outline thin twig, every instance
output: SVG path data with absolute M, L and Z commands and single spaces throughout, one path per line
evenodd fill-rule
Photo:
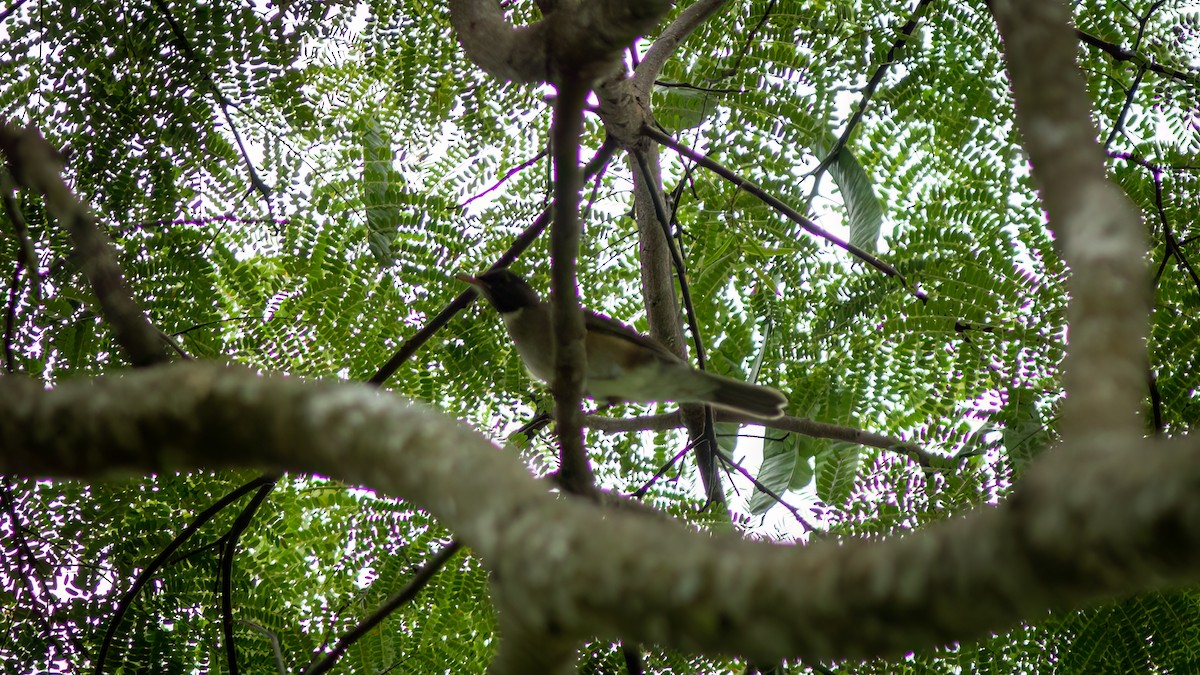
M 1200 74 L 1185 71 L 1153 62 L 1149 57 L 1104 40 L 1082 30 L 1076 29 L 1076 34 L 1080 41 L 1101 50 L 1106 53 L 1114 60 L 1120 62 L 1131 61 L 1143 68 L 1194 86 L 1200 85 Z
M 799 417 L 787 416 L 766 420 L 739 414 L 724 410 L 715 410 L 715 419 L 719 422 L 735 422 L 741 424 L 761 425 L 765 428 L 776 429 L 813 437 L 841 441 L 886 450 L 907 456 L 925 468 L 937 468 L 947 464 L 946 458 L 932 453 L 909 441 L 856 428 L 826 423 Z M 612 418 L 593 414 L 586 416 L 584 422 L 589 428 L 606 433 L 622 433 L 646 431 L 667 431 L 684 427 L 682 412 L 677 410 L 669 413 L 626 418 Z
M 920 0 L 909 19 L 901 28 L 898 37 L 893 42 L 883 61 L 871 76 L 853 113 L 834 145 L 813 173 L 814 177 L 819 181 L 821 175 L 837 157 L 862 119 L 875 92 L 882 81 L 889 67 L 894 64 L 898 53 L 911 38 L 926 8 L 934 0 Z
M 172 555 L 181 547 L 206 523 L 227 507 L 251 491 L 269 485 L 273 485 L 278 477 L 265 475 L 254 479 L 229 493 L 199 514 L 180 531 L 172 540 L 135 578 L 130 588 L 120 599 L 111 619 L 109 620 L 95 664 L 94 673 L 98 675 L 102 674 L 116 632 L 141 589 L 170 560 Z
M 405 587 L 386 601 L 369 616 L 344 635 L 340 637 L 331 650 L 318 661 L 312 663 L 303 671 L 303 675 L 318 675 L 328 672 L 349 647 L 375 627 L 398 608 L 409 602 L 431 581 L 433 577 L 454 555 L 463 545 L 457 541 L 452 541 L 419 568 Z
M 367 382 L 376 386 L 382 385 L 438 331 L 475 299 L 477 293 L 472 289 L 466 289 L 457 296 L 440 312 L 423 327 L 404 342 L 396 353 Z M 513 242 L 507 250 L 489 267 L 489 271 L 507 267 L 520 257 L 544 230 L 550 221 L 553 209 L 546 209 Z M 618 148 L 617 142 L 606 139 L 584 169 L 584 175 L 588 177 L 595 175 L 610 161 Z
M 194 63 L 203 76 L 229 127 L 244 162 L 247 167 L 252 188 L 260 193 L 264 199 L 269 200 L 272 190 L 261 178 L 249 157 L 237 128 L 229 112 L 230 101 L 222 94 L 211 70 L 200 58 L 164 0 L 153 0 L 155 5 L 161 12 L 188 59 Z
M 681 143 L 658 129 L 647 126 L 642 130 L 645 135 L 717 174 L 759 199 L 809 232 L 845 250 L 886 275 L 897 279 L 911 295 L 923 301 L 927 301 L 927 293 L 911 285 L 905 277 L 891 265 L 862 249 L 828 232 L 751 181 L 740 176 L 730 169 Z
M 763 484 L 747 470 L 738 463 L 718 452 L 718 456 L 723 463 L 732 468 L 751 481 L 754 487 L 766 494 L 785 509 L 789 510 L 798 523 L 808 531 L 816 531 L 816 526 L 802 516 L 796 507 L 783 500 L 781 496 Z
M 547 150 L 543 149 L 533 157 L 511 168 L 500 178 L 492 185 L 479 194 L 475 195 L 458 205 L 460 209 L 483 197 L 499 188 L 507 181 L 520 172 L 536 163 L 548 154 Z
M 221 605 L 222 625 L 228 669 L 231 675 L 238 675 L 240 671 L 238 667 L 234 634 L 232 587 L 233 565 L 237 550 L 237 543 L 266 498 L 276 485 L 273 480 L 260 486 L 223 538 L 225 542 L 221 549 L 219 576 L 221 581 Z

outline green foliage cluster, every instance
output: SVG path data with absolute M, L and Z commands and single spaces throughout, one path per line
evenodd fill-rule
M 1054 440 L 1065 332 L 1066 272 L 1042 217 L 1013 119 L 998 37 L 984 2 L 923 3 L 915 31 L 901 35 L 914 6 L 873 0 L 736 0 L 692 36 L 665 68 L 653 98 L 659 124 L 896 268 L 929 299 L 814 237 L 738 187 L 663 151 L 664 189 L 678 196 L 679 239 L 711 368 L 785 389 L 794 415 L 904 438 L 945 460 L 933 471 L 899 453 L 767 430 L 759 479 L 794 502 L 824 537 L 888 537 L 1004 497 L 1027 463 Z M 69 157 L 69 179 L 114 239 L 121 263 L 150 319 L 190 355 L 305 376 L 365 380 L 463 287 L 452 275 L 486 268 L 549 203 L 547 90 L 499 84 L 465 61 L 442 3 L 388 0 L 262 3 L 93 2 L 16 4 L 0 25 L 0 115 L 39 126 Z M 1183 3 L 1076 3 L 1077 27 L 1138 57 L 1124 62 L 1086 43 L 1079 51 L 1113 176 L 1143 210 L 1155 279 L 1147 432 L 1177 434 L 1200 421 L 1200 277 L 1200 142 L 1193 112 L 1200 107 L 1200 15 Z M 25 481 L 8 484 L 1 519 L 0 626 L 15 638 L 0 650 L 0 671 L 82 671 L 93 664 L 113 612 L 134 578 L 192 517 L 251 476 L 199 473 L 93 486 Z M 271 634 L 295 671 L 395 592 L 449 536 L 417 509 L 322 480 L 284 478 L 239 538 L 232 580 L 241 671 L 275 672 Z M 878 672 L 1190 672 L 1200 651 L 1196 594 L 1173 592 L 1059 616 L 972 645 L 952 646 L 894 661 L 793 667 Z M 33 195 L 18 199 L 36 255 L 37 274 L 15 273 L 21 243 L 8 213 L 0 214 L 0 258 L 13 369 L 55 383 L 124 367 L 66 237 Z M 472 422 L 544 473 L 554 465 L 550 435 L 510 436 L 549 396 L 530 382 L 490 313 L 472 309 L 457 317 L 387 382 L 391 390 Z M 109 672 L 227 671 L 218 584 L 221 547 L 246 499 L 207 523 L 132 602 L 110 653 Z M 345 654 L 343 672 L 482 672 L 495 645 L 494 622 L 479 561 L 461 554 L 423 592 Z M 644 328 L 628 166 L 620 160 L 608 168 L 589 201 L 580 267 L 585 303 Z M 694 470 L 679 464 L 652 485 L 645 499 L 697 524 L 793 538 L 808 536 L 761 490 L 735 496 L 733 518 L 697 513 Z M 684 446 L 675 432 L 591 436 L 591 452 L 604 485 L 626 493 L 646 485 Z M 741 664 L 651 652 L 647 672 L 719 672 Z M 839 155 L 814 179 L 880 67 L 887 69 Z M 581 661 L 584 672 L 620 672 L 619 648 L 591 644 Z M 545 248 L 536 245 L 515 265 L 540 288 L 548 287 Z M 599 145 L 604 129 L 589 116 L 584 155 Z M 737 462 L 747 454 L 729 426 L 722 444 Z M 510 7 L 515 21 L 537 18 L 532 1 Z

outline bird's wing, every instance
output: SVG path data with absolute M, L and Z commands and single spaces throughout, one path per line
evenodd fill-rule
M 643 335 L 625 324 L 599 313 L 589 310 L 584 310 L 585 326 L 588 332 L 600 336 L 619 338 L 650 350 L 657 360 L 669 362 L 681 362 L 680 358 L 673 352 L 661 343 L 651 337 Z

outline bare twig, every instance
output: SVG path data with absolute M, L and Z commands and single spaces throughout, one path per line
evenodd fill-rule
M 911 285 L 903 275 L 891 265 L 862 249 L 823 229 L 814 222 L 752 182 L 717 162 L 700 153 L 695 151 L 661 131 L 652 127 L 644 127 L 643 132 L 647 137 L 670 148 L 679 154 L 716 173 L 741 189 L 753 195 L 809 232 L 843 249 L 888 276 L 896 278 L 913 296 L 923 301 L 927 299 L 927 293 Z
M 898 53 L 911 38 L 926 8 L 934 0 L 920 0 L 909 19 L 900 29 L 898 37 L 894 40 L 882 63 L 876 69 L 869 80 L 855 109 L 838 139 L 813 173 L 815 180 L 819 181 L 821 176 L 836 159 L 861 121 L 874 94 L 890 67 L 895 63 Z
M 930 452 L 912 442 L 855 428 L 825 423 L 799 417 L 788 416 L 767 420 L 741 415 L 723 410 L 715 410 L 715 421 L 757 425 L 813 437 L 847 442 L 886 450 L 910 457 L 923 467 L 937 467 L 946 465 L 946 459 Z M 684 423 L 681 410 L 668 413 L 627 418 L 613 418 L 593 414 L 585 417 L 584 424 L 590 428 L 606 433 L 622 433 L 644 431 L 666 431 L 683 427 Z
M 333 648 L 318 661 L 313 662 L 303 671 L 304 675 L 318 675 L 328 672 L 347 649 L 377 626 L 388 616 L 405 604 L 412 601 L 420 591 L 431 581 L 433 577 L 463 546 L 457 541 L 451 541 L 418 569 L 406 585 L 356 626 L 338 639 Z
M 728 466 L 732 468 L 749 480 L 756 488 L 769 496 L 777 503 L 789 511 L 797 522 L 807 531 L 814 531 L 817 527 L 802 516 L 798 509 L 784 500 L 780 495 L 762 483 L 747 470 L 738 463 L 718 452 L 718 457 Z
M 1075 32 L 1080 41 L 1106 53 L 1114 60 L 1120 62 L 1131 61 L 1137 64 L 1143 69 L 1169 77 L 1194 86 L 1200 86 L 1200 73 L 1185 71 L 1153 62 L 1147 56 L 1106 41 L 1082 30 L 1076 28 Z
M 399 350 L 368 380 L 368 384 L 382 385 L 438 331 L 447 324 L 459 312 L 469 306 L 476 296 L 474 289 L 467 289 L 454 298 L 445 308 L 402 344 Z M 540 214 L 529 227 L 523 231 L 489 269 L 493 270 L 508 267 L 539 237 L 551 220 L 552 210 L 548 209 Z M 606 140 L 589 162 L 584 168 L 584 175 L 589 178 L 600 172 L 608 163 L 617 150 L 617 143 Z
M 236 643 L 234 636 L 233 601 L 233 566 L 237 551 L 237 543 L 266 498 L 275 487 L 275 480 L 269 480 L 259 487 L 223 538 L 224 544 L 221 548 L 219 569 L 218 573 L 221 585 L 221 605 L 222 629 L 228 668 L 231 675 L 238 675 L 240 671 L 237 660 Z
M 272 190 L 260 177 L 244 146 L 241 136 L 229 112 L 230 102 L 221 92 L 210 67 L 199 57 L 186 34 L 176 20 L 164 0 L 153 0 L 155 5 L 163 15 L 176 39 L 188 58 L 198 69 L 208 85 L 211 94 L 219 106 L 232 134 L 247 169 L 251 185 L 265 200 L 269 200 Z
M 140 591 L 171 558 L 173 554 L 187 542 L 196 531 L 223 510 L 249 492 L 275 483 L 277 477 L 264 475 L 251 481 L 227 494 L 207 509 L 200 513 L 180 531 L 162 551 L 137 575 L 128 591 L 121 597 L 113 614 L 106 627 L 101 646 L 95 662 L 94 673 L 100 675 L 104 672 L 104 667 L 116 633 L 132 603 Z
M 494 183 L 482 192 L 471 197 L 457 206 L 462 208 L 483 197 L 499 188 L 508 180 L 525 169 L 535 164 L 549 153 L 545 150 L 542 150 L 533 157 L 511 168 L 500 178 Z

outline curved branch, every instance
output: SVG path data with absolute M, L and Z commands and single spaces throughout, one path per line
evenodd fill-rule
M 636 68 L 633 82 L 634 90 L 643 95 L 649 92 L 667 60 L 676 52 L 683 41 L 702 25 L 708 19 L 727 4 L 729 0 L 699 0 L 682 12 L 654 41 Z
M 558 82 L 564 72 L 579 72 L 595 78 L 616 66 L 622 50 L 635 38 L 651 30 L 672 5 L 666 0 L 593 0 L 552 13 L 545 18 L 527 26 L 514 26 L 506 19 L 499 3 L 494 0 L 450 0 L 451 21 L 459 41 L 470 60 L 489 74 L 499 79 L 521 83 Z
M 43 389 L 40 383 L 10 376 L 0 383 L 0 474 L 92 478 L 118 473 L 254 466 L 319 474 L 407 499 L 436 516 L 493 571 L 493 596 L 505 616 L 527 630 L 580 638 L 594 636 L 665 645 L 693 653 L 740 654 L 757 660 L 862 658 L 978 638 L 1044 612 L 1200 579 L 1200 441 L 1193 438 L 1153 444 L 1138 437 L 1109 437 L 1049 451 L 1031 465 L 1008 502 L 884 541 L 818 541 L 802 547 L 782 546 L 718 534 L 699 535 L 682 524 L 552 495 L 515 456 L 501 452 L 463 424 L 365 386 L 272 377 L 206 364 L 186 363 Z
M 993 0 L 991 6 L 1003 39 L 1008 70 L 1014 95 L 1017 120 L 1048 217 L 1070 271 L 1068 314 L 1071 342 L 1064 364 L 1063 438 L 1107 433 L 1140 434 L 1143 427 L 1138 417 L 1146 392 L 1145 369 L 1151 284 L 1143 257 L 1147 249 L 1139 212 L 1107 177 L 1104 153 L 1098 142 L 1085 80 L 1075 62 L 1077 43 L 1069 29 L 1069 8 L 1060 0 Z

